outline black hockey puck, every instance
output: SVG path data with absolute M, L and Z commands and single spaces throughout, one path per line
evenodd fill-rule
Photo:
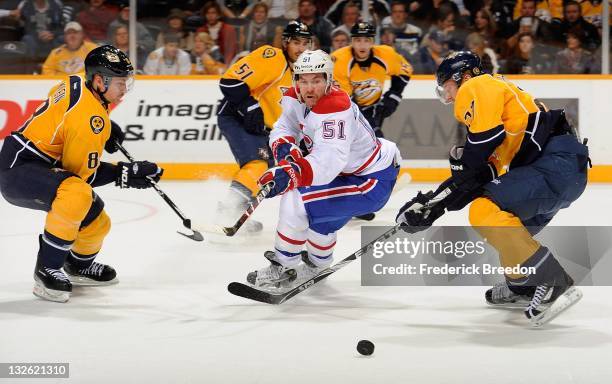
M 375 346 L 374 345 L 371 341 L 367 340 L 360 340 L 357 345 L 357 350 L 361 355 L 368 356 L 373 354 Z

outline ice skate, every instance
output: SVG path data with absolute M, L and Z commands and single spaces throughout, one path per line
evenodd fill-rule
M 274 251 L 266 251 L 263 256 L 271 262 L 269 266 L 253 272 L 249 273 L 246 278 L 247 282 L 258 288 L 269 288 L 276 289 L 289 287 L 289 286 L 296 278 L 296 270 L 293 268 L 288 268 L 279 263 L 279 262 Z
M 116 277 L 116 271 L 110 266 L 101 263 L 93 262 L 89 267 L 80 269 L 69 262 L 64 263 L 64 269 L 71 283 L 76 286 L 101 286 L 110 285 L 118 283 L 118 279 Z
M 486 291 L 485 296 L 486 303 L 497 308 L 519 309 L 523 309 L 530 303 L 530 297 L 526 295 L 517 294 L 509 288 L 506 282 L 500 282 Z
M 327 266 L 317 266 L 310 260 L 306 251 L 304 251 L 300 254 L 303 262 L 300 265 L 296 267 L 296 279 L 293 283 L 296 285 L 308 280 L 315 276 L 319 273 L 327 268 Z
M 233 226 L 235 223 L 246 210 L 254 198 L 255 197 L 250 196 L 250 192 L 243 187 L 239 191 L 237 187 L 232 186 L 226 199 L 219 202 L 216 215 L 216 223 L 225 226 Z M 263 229 L 263 224 L 260 222 L 249 218 L 242 226 L 238 234 L 254 235 L 260 233 Z
M 574 283 L 570 276 L 563 272 L 563 275 L 547 283 L 537 286 L 534 294 L 524 312 L 532 327 L 540 327 L 549 322 L 576 303 L 582 298 L 582 293 L 577 287 L 573 286 Z
M 34 274 L 35 285 L 33 289 L 33 294 L 36 296 L 46 300 L 57 302 L 66 302 L 69 300 L 72 290 L 72 285 L 68 278 L 61 269 L 54 269 L 37 265 Z

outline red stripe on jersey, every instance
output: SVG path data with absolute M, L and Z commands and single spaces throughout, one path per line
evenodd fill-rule
M 347 93 L 337 88 L 332 88 L 329 94 L 322 97 L 317 103 L 311 111 L 318 114 L 327 114 L 344 111 L 350 108 L 351 102 L 349 97 Z
M 284 241 L 291 244 L 296 245 L 302 245 L 306 243 L 306 240 L 303 241 L 299 240 L 292 239 L 284 235 L 278 231 L 277 232 L 278 236 Z
M 342 173 L 342 175 L 346 175 L 357 174 L 362 171 L 366 169 L 373 161 L 375 161 L 376 157 L 379 153 L 382 145 L 380 141 L 378 139 L 376 147 L 373 152 L 367 160 L 356 170 L 351 173 Z
M 331 245 L 327 246 L 322 246 L 317 244 L 313 242 L 309 239 L 310 240 L 307 240 L 309 244 L 321 251 L 326 251 L 334 247 L 336 243 L 336 241 L 334 241 Z
M 298 98 L 297 93 L 294 87 L 292 87 L 287 90 L 283 96 L 286 96 L 291 97 L 297 100 Z

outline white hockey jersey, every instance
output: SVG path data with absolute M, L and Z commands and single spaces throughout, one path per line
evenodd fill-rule
M 282 113 L 270 135 L 270 145 L 280 137 L 291 136 L 299 143 L 303 139 L 310 153 L 304 158 L 308 164 L 300 164 L 303 179 L 307 180 L 306 185 L 325 185 L 341 174 L 366 175 L 388 168 L 394 161 L 399 164 L 401 159 L 399 151 L 395 143 L 376 137 L 372 129 L 357 107 L 345 92 L 334 87 L 330 92 L 319 100 L 312 110 L 298 100 L 295 88 L 288 90 L 282 98 Z

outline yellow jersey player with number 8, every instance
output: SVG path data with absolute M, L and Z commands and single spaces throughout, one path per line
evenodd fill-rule
M 71 75 L 50 91 L 47 99 L 24 124 L 21 128 L 6 138 L 0 154 L 0 192 L 9 203 L 18 206 L 47 212 L 44 233 L 39 236 L 39 250 L 34 275 L 35 283 L 34 294 L 46 300 L 65 302 L 69 299 L 73 285 L 107 285 L 117 282 L 115 270 L 111 267 L 94 261 L 110 228 L 110 220 L 104 210 L 104 203 L 91 188 L 114 182 L 120 187 L 149 188 L 151 179 L 157 181 L 163 172 L 156 164 L 145 161 L 113 164 L 101 161 L 102 151 L 114 152 L 118 149 L 115 143 L 123 141 L 123 131 L 109 119 L 109 104 L 120 102 L 129 91 L 133 82 L 133 67 L 126 55 L 115 47 L 108 45 L 93 49 L 85 58 L 85 77 Z
M 310 47 L 312 40 L 312 34 L 306 25 L 297 21 L 290 21 L 283 31 L 282 50 L 265 44 L 238 61 L 227 70 L 220 80 L 220 88 L 224 97 L 218 110 L 218 126 L 229 144 L 232 152 L 240 168 L 233 178 L 228 195 L 224 201 L 220 202 L 217 218 L 222 224 L 233 223 L 248 206 L 258 191 L 257 179 L 274 163 L 268 145 L 269 131 L 281 114 L 281 98 L 292 86 L 292 66 L 300 54 Z M 262 231 L 262 224 L 250 219 L 243 227 L 250 233 Z

